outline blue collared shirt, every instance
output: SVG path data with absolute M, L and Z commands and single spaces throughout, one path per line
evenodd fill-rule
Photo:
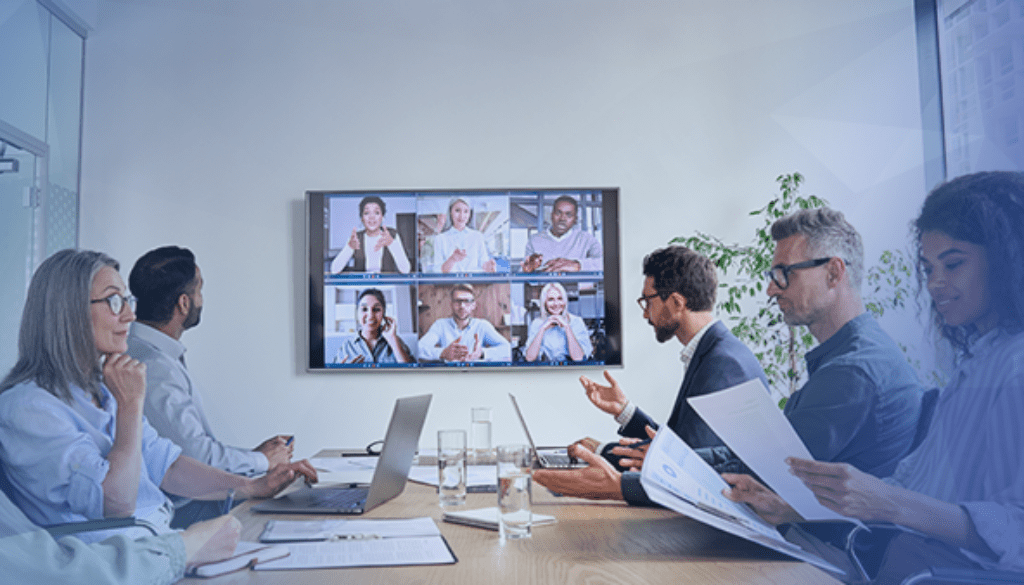
M 913 370 L 897 345 L 880 327 L 870 314 L 864 313 L 845 324 L 839 331 L 806 354 L 808 382 L 790 397 L 785 407 L 786 416 L 814 458 L 821 461 L 845 462 L 877 477 L 889 476 L 899 461 L 908 454 L 916 432 L 923 391 Z
M 440 360 L 442 351 L 457 338 L 470 349 L 474 348 L 475 336 L 479 336 L 483 349 L 483 354 L 481 361 L 504 362 L 511 361 L 511 347 L 509 341 L 500 334 L 489 321 L 471 317 L 465 329 L 459 329 L 453 318 L 449 317 L 436 320 L 427 332 L 418 342 L 420 359 L 430 361 Z
M 31 382 L 25 382 L 0 394 L 0 459 L 14 489 L 15 502 L 34 523 L 44 525 L 104 518 L 103 482 L 109 469 L 107 457 L 115 439 L 117 403 L 108 390 L 102 386 L 102 408 L 96 407 L 88 393 L 77 387 L 71 388 L 72 400 L 69 404 Z M 159 487 L 166 472 L 181 453 L 181 449 L 170 441 L 159 436 L 149 423 L 143 418 L 142 449 L 143 462 L 134 515 L 168 531 L 172 504 Z M 109 531 L 83 534 L 79 537 L 89 543 L 110 536 Z
M 360 356 L 364 357 L 364 363 L 381 363 L 390 364 L 399 363 L 395 352 L 386 339 L 380 338 L 372 350 L 363 337 L 357 333 L 345 339 L 340 346 L 334 359 L 334 363 L 351 363 L 354 358 Z M 413 354 L 409 350 L 407 345 L 399 338 L 399 342 L 411 358 Z

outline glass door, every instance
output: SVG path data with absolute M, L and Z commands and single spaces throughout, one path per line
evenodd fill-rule
M 47 149 L 45 144 L 23 135 L 0 120 L 0 231 L 3 241 L 0 251 L 0 273 L 5 275 L 0 286 L 0 330 L 5 332 L 0 338 L 0 378 L 13 366 L 17 356 L 17 340 L 21 314 L 28 283 L 35 266 L 42 260 L 44 236 L 42 222 L 43 193 L 47 187 Z

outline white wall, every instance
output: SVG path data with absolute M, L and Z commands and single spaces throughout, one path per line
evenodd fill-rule
M 203 323 L 183 338 L 215 428 L 223 440 L 249 446 L 276 432 L 295 432 L 301 456 L 325 446 L 358 446 L 381 437 L 394 397 L 420 392 L 435 394 L 422 445 L 431 445 L 437 428 L 468 425 L 470 405 L 495 406 L 495 441 L 521 441 L 505 393 L 517 392 L 542 442 L 567 442 L 584 435 L 613 437 L 615 424 L 588 404 L 576 380 L 580 372 L 481 373 L 307 374 L 303 370 L 304 311 L 302 197 L 306 189 L 532 186 L 620 186 L 622 191 L 625 369 L 614 372 L 635 401 L 660 418 L 666 417 L 682 375 L 675 341 L 659 346 L 632 301 L 641 286 L 640 261 L 649 250 L 698 229 L 732 241 L 749 239 L 755 224 L 745 215 L 776 193 L 775 176 L 798 170 L 808 177 L 806 192 L 830 198 L 865 234 L 869 257 L 905 241 L 906 225 L 924 195 L 912 0 L 789 1 L 445 1 L 101 0 L 87 45 L 81 245 L 114 254 L 126 269 L 147 249 L 173 243 L 195 250 L 206 281 Z

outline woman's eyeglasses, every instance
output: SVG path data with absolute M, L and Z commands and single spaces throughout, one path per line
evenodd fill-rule
M 129 295 L 121 295 L 117 293 L 113 294 L 101 299 L 90 300 L 91 304 L 106 302 L 114 315 L 120 315 L 126 304 L 134 312 L 136 304 L 136 297 Z

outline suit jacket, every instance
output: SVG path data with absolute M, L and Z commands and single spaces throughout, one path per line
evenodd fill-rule
M 725 324 L 719 320 L 709 328 L 701 340 L 687 368 L 673 408 L 667 422 L 670 428 L 692 448 L 712 447 L 725 445 L 692 408 L 686 398 L 708 394 L 731 387 L 755 378 L 760 379 L 768 392 L 768 381 L 761 366 L 750 349 L 734 336 Z M 623 474 L 621 487 L 626 501 L 632 504 L 647 505 L 652 504 L 639 483 L 639 473 L 627 472 Z M 631 420 L 619 429 L 619 434 L 626 437 L 647 438 L 644 426 L 649 425 L 656 429 L 660 426 L 648 415 L 638 408 Z

